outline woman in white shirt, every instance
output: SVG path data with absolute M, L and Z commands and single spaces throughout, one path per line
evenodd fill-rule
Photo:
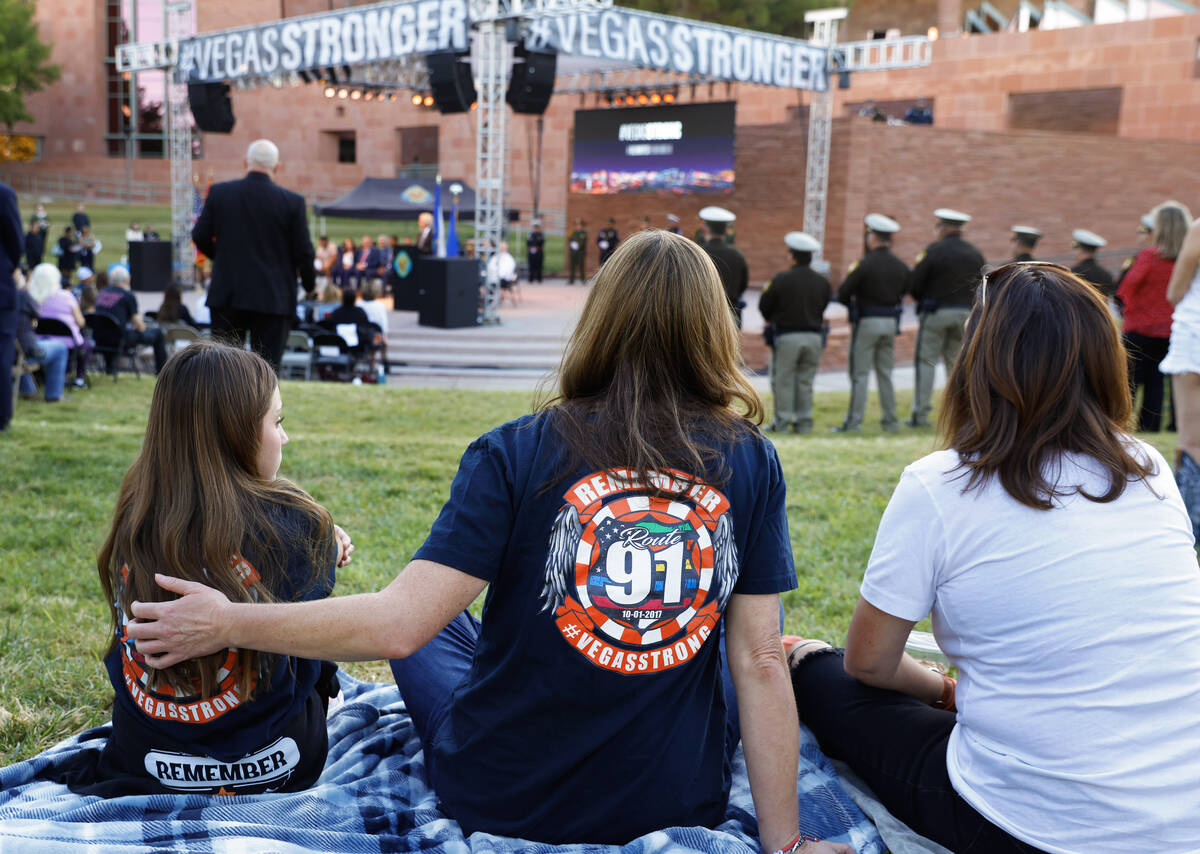
M 1157 450 L 1129 435 L 1131 408 L 1124 351 L 1116 327 L 1095 288 L 1056 265 L 1017 262 L 991 272 L 980 286 L 957 363 L 948 381 L 940 426 L 947 447 L 907 466 L 882 518 L 842 656 L 817 641 L 792 646 L 793 680 L 800 713 L 830 755 L 846 760 L 903 822 L 956 852 L 1196 852 L 1200 835 L 1200 583 L 1191 525 L 1169 468 Z M 902 651 L 913 624 L 931 613 L 934 636 L 959 674 L 958 682 L 923 667 Z
M 1160 367 L 1161 372 L 1172 375 L 1172 405 L 1178 421 L 1179 437 L 1176 455 L 1176 480 L 1192 521 L 1194 531 L 1200 534 L 1200 219 L 1191 224 L 1175 261 L 1167 291 L 1167 299 L 1174 307 L 1168 352 Z

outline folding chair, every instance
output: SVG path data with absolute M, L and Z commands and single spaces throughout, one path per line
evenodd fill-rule
M 326 332 L 314 336 L 312 343 L 314 355 L 313 363 L 323 377 L 326 372 L 344 375 L 342 378 L 346 381 L 352 380 L 355 360 L 345 340 L 335 333 Z
M 106 371 L 116 383 L 120 360 L 123 356 L 129 359 L 134 375 L 141 379 L 136 346 L 124 346 L 124 331 L 114 318 L 102 313 L 96 312 L 85 315 L 85 324 L 92 334 L 95 345 L 95 352 L 104 356 Z
M 305 380 L 310 380 L 313 362 L 313 341 L 305 331 L 293 330 L 289 334 L 281 359 L 280 366 L 281 375 L 294 376 L 297 371 L 301 372 Z
M 73 341 L 74 337 L 71 330 L 63 321 L 53 318 L 41 317 L 38 321 L 36 331 L 38 337 L 53 337 L 69 339 Z M 78 376 L 78 361 L 80 357 L 80 349 L 72 343 L 68 351 L 68 362 L 66 368 L 66 376 Z M 85 386 L 90 388 L 90 381 L 85 370 L 84 375 Z
M 163 325 L 167 349 L 168 353 L 174 353 L 201 337 L 199 331 L 185 324 L 167 324 Z

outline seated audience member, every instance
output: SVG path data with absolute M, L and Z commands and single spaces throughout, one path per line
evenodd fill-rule
M 369 235 L 363 235 L 361 247 L 356 251 L 353 269 L 353 282 L 356 289 L 361 288 L 363 282 L 377 275 L 379 264 L 379 252 L 374 246 L 374 239 Z
M 314 323 L 319 323 L 327 317 L 341 305 L 343 289 L 337 285 L 335 281 L 331 281 L 322 288 L 319 302 L 313 306 L 310 320 Z
M 106 273 L 101 272 L 95 274 L 90 282 L 82 286 L 77 297 L 81 312 L 85 315 L 95 311 L 96 298 L 99 290 L 108 286 L 108 278 Z
M 13 275 L 18 287 L 17 296 L 17 312 L 16 339 L 27 361 L 41 365 L 44 381 L 44 399 L 51 404 L 63 399 L 66 366 L 68 357 L 68 346 L 60 340 L 49 338 L 40 341 L 35 334 L 37 321 L 40 315 L 40 305 L 26 287 L 26 281 L 18 269 Z M 27 372 L 20 377 L 20 395 L 26 399 L 35 399 L 37 395 L 36 386 Z
M 515 306 L 516 302 L 517 267 L 515 259 L 510 252 L 506 241 L 500 241 L 499 250 L 489 259 L 488 266 L 489 276 L 494 275 L 498 280 L 502 298 L 506 295 Z
M 378 282 L 367 282 L 360 295 L 361 299 L 359 306 L 365 313 L 369 321 L 377 324 L 385 336 L 388 331 L 388 312 L 386 306 L 378 299 L 380 295 L 380 287 Z
M 160 325 L 179 324 L 185 324 L 194 328 L 196 324 L 188 307 L 182 300 L 182 291 L 178 286 L 172 285 L 165 290 L 163 301 L 157 313 L 156 320 Z
M 153 347 L 156 373 L 162 369 L 167 357 L 164 332 L 159 327 L 147 327 L 140 313 L 136 296 L 129 290 L 130 276 L 128 269 L 122 265 L 113 265 L 109 271 L 109 285 L 97 293 L 96 310 L 111 316 L 124 331 L 123 346 L 136 345 L 149 345 Z
M 86 385 L 86 370 L 94 344 L 90 339 L 84 337 L 81 331 L 85 323 L 82 310 L 71 290 L 61 287 L 61 273 L 54 265 L 43 263 L 34 268 L 29 279 L 28 288 L 30 295 L 40 306 L 40 317 L 61 321 L 71 331 L 69 336 L 38 336 L 43 339 L 57 340 L 70 350 L 77 350 L 75 386 Z
M 701 247 L 673 234 L 645 230 L 624 241 L 597 276 L 563 360 L 560 391 L 541 411 L 496 428 L 470 445 L 433 531 L 404 571 L 381 592 L 294 604 L 251 604 L 235 584 L 219 589 L 160 575 L 166 593 L 142 588 L 125 630 L 150 667 L 166 668 L 233 647 L 304 657 L 362 661 L 387 656 L 422 743 L 436 799 L 468 836 L 476 831 L 550 843 L 622 844 L 661 827 L 719 825 L 725 818 L 733 754 L 741 734 L 762 851 L 852 854 L 851 846 L 804 839 L 799 833 L 797 782 L 798 730 L 779 633 L 780 593 L 796 586 L 782 472 L 774 446 L 757 431 L 763 405 L 741 371 L 738 337 L 716 269 Z M 576 583 L 577 560 L 586 561 L 598 595 L 589 601 Z M 587 617 L 581 599 L 611 615 L 602 630 Z M 490 584 L 481 622 L 465 610 Z M 667 586 L 652 590 L 656 573 Z
M 331 271 L 332 281 L 339 289 L 353 287 L 357 250 L 352 239 L 348 237 L 344 239 L 340 252 L 337 255 Z
M 983 278 L 948 382 L 939 425 L 946 447 L 907 466 L 883 515 L 842 656 L 820 642 L 802 641 L 792 646 L 794 691 L 801 717 L 830 756 L 845 760 L 895 815 L 915 830 L 955 852 L 1195 852 L 1200 831 L 1200 587 L 1192 526 L 1169 467 L 1157 450 L 1133 436 L 1125 350 L 1103 298 L 1093 286 L 1055 264 L 1005 264 Z M 922 666 L 903 651 L 912 626 L 931 613 L 936 641 L 959 672 L 958 682 Z
M 365 311 L 356 305 L 357 295 L 353 289 L 343 289 L 341 296 L 341 304 L 326 317 L 326 325 L 354 324 L 356 326 L 364 326 L 371 321 Z
M 338 248 L 330 242 L 327 236 L 322 235 L 319 239 L 317 248 L 314 257 L 314 271 L 321 280 L 318 284 L 323 285 L 327 282 L 331 274 L 338 255 Z
M 104 664 L 114 692 L 112 733 L 100 757 L 92 793 L 108 796 L 139 793 L 238 794 L 301 790 L 313 785 L 323 768 L 328 746 L 326 715 L 329 698 L 338 694 L 335 665 L 319 660 L 230 649 L 163 669 L 152 668 L 126 636 L 131 603 L 162 599 L 153 574 L 162 572 L 215 585 L 234 601 L 296 602 L 325 598 L 333 587 L 335 570 L 349 561 L 353 547 L 327 511 L 298 486 L 277 475 L 288 436 L 282 426 L 282 403 L 275 373 L 258 354 L 202 340 L 174 354 L 155 383 L 144 444 L 123 481 L 110 531 L 98 557 L 98 572 L 114 625 Z M 266 772 L 253 775 L 236 773 L 247 765 Z M 216 765 L 216 776 L 192 776 Z M 171 762 L 152 761 L 166 753 Z

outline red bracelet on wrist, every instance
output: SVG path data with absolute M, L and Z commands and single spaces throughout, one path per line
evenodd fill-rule
M 783 847 L 777 850 L 774 854 L 793 854 L 801 849 L 806 842 L 819 842 L 816 838 L 800 832 L 796 837 Z

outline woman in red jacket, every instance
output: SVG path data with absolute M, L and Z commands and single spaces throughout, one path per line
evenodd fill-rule
M 1138 431 L 1158 432 L 1160 428 L 1163 394 L 1163 376 L 1158 366 L 1166 355 L 1170 336 L 1173 307 L 1166 297 L 1167 289 L 1178 253 L 1191 220 L 1189 211 L 1179 202 L 1164 202 L 1153 211 L 1154 225 L 1152 235 L 1154 245 L 1140 252 L 1118 287 L 1117 297 L 1123 305 L 1124 319 L 1123 324 L 1124 342 L 1129 354 L 1132 393 L 1136 396 L 1138 385 L 1144 389 L 1138 416 Z

